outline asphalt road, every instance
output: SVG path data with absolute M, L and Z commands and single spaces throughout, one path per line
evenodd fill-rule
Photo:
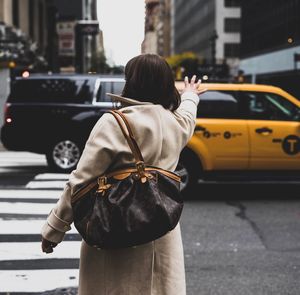
M 231 184 L 202 184 L 198 186 L 193 196 L 187 197 L 181 223 L 185 255 L 187 290 L 187 295 L 274 295 L 300 295 L 300 183 L 280 183 L 256 184 L 243 182 Z M 42 157 L 26 162 L 26 157 L 14 166 L 3 152 L 0 152 L 0 188 L 11 188 L 24 187 L 36 174 L 48 172 Z M 75 294 L 74 289 L 64 291 L 60 290 L 48 292 L 43 294 Z

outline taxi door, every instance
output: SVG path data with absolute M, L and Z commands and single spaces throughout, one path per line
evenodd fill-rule
M 250 169 L 267 170 L 289 170 L 300 169 L 300 121 L 299 108 L 287 99 L 279 95 L 273 93 L 257 92 L 243 92 L 249 102 L 249 119 L 248 123 L 250 136 Z
M 202 148 L 201 152 L 207 167 L 204 167 L 208 170 L 244 170 L 248 168 L 249 162 L 249 139 L 247 121 L 241 118 L 242 116 L 239 108 L 237 94 L 233 91 L 213 91 L 211 90 L 201 95 L 201 99 L 198 108 L 198 118 L 196 121 L 196 126 L 194 135 L 201 144 Z

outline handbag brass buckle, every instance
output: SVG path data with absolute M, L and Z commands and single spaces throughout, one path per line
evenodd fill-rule
M 111 184 L 107 184 L 107 177 L 105 176 L 101 177 L 99 177 L 97 183 L 98 181 L 98 188 L 96 192 L 100 194 L 102 194 L 102 197 L 105 193 L 105 191 L 111 187 Z
M 140 179 L 142 183 L 145 183 L 147 180 L 147 176 L 145 172 L 145 165 L 143 161 L 140 161 L 136 163 L 137 175 L 139 179 Z

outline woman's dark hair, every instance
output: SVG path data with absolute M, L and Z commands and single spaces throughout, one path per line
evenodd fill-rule
M 140 101 L 144 101 L 151 102 L 155 104 L 160 104 L 165 108 L 173 111 L 177 109 L 181 101 L 179 93 L 175 86 L 175 83 L 172 71 L 167 62 L 161 57 L 155 54 L 144 54 L 137 56 L 128 61 L 125 67 L 125 78 L 126 82 L 122 94 L 122 96 Z

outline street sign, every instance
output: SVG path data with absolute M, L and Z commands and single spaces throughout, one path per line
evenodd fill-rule
M 95 20 L 82 20 L 76 22 L 76 29 L 78 34 L 83 35 L 97 35 L 99 32 L 99 22 Z
M 62 21 L 57 23 L 58 44 L 59 55 L 62 56 L 74 56 L 75 54 L 75 32 L 74 30 L 75 22 L 69 21 Z

